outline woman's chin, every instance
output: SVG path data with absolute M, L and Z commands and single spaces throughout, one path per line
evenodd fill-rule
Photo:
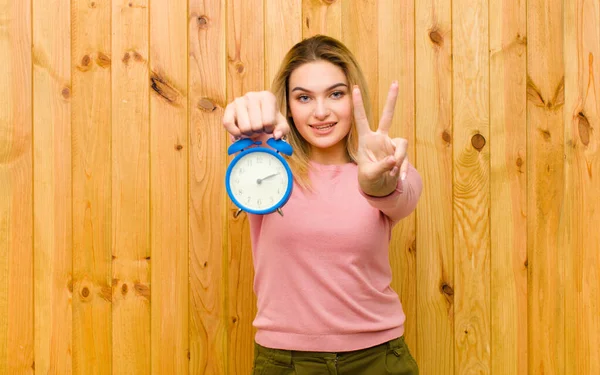
M 345 149 L 345 143 L 343 142 L 344 138 L 334 137 L 320 137 L 318 138 L 312 138 L 307 140 L 310 145 L 314 148 L 325 151 L 326 150 L 331 150 L 339 147 L 340 148 Z

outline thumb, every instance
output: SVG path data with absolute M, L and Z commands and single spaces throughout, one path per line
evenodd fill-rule
M 280 139 L 284 136 L 288 134 L 290 131 L 290 127 L 287 120 L 281 113 L 282 112 L 278 112 L 277 117 L 277 122 L 274 129 L 273 133 L 273 137 L 276 139 Z

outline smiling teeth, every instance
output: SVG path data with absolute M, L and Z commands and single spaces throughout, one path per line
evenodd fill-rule
M 316 127 L 318 126 L 312 126 L 315 128 L 319 130 L 321 130 L 329 128 L 335 125 L 333 124 L 329 124 L 331 125 L 320 126 Z

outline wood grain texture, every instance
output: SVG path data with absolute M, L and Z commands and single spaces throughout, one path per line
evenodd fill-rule
M 491 173 L 490 177 L 491 273 L 491 373 L 495 375 L 527 374 L 527 331 L 521 327 L 527 327 L 527 215 L 526 124 L 526 3 L 518 0 L 490 1 L 490 40 L 490 159 Z
M 151 289 L 151 374 L 189 374 L 189 346 L 188 317 L 189 299 L 188 274 L 189 219 L 188 204 L 189 199 L 188 176 L 189 167 L 188 90 L 188 65 L 187 0 L 155 0 L 150 5 L 150 199 Z
M 600 184 L 597 179 L 600 172 L 600 135 L 597 130 L 600 125 L 600 73 L 597 60 L 600 56 L 600 4 L 596 1 L 579 0 L 564 3 L 565 49 L 565 82 L 565 108 L 564 113 L 565 135 L 565 197 L 562 210 L 561 223 L 564 233 L 558 246 L 565 255 L 565 373 L 589 375 L 600 373 L 600 266 L 600 236 L 597 227 L 600 220 Z
M 0 93 L 3 99 L 0 105 L 0 364 L 0 373 L 32 374 L 34 367 L 34 296 L 33 247 L 33 199 L 32 120 L 32 60 L 31 55 L 32 37 L 31 0 L 19 1 L 1 0 L 0 5 L 0 70 L 2 74 L 0 81 Z
M 265 88 L 270 89 L 273 80 L 280 67 L 282 61 L 286 54 L 293 45 L 301 41 L 302 37 L 302 0 L 290 0 L 286 1 L 274 0 L 264 0 L 264 12 L 266 21 L 264 30 L 265 46 Z
M 149 170 L 149 100 L 148 67 L 149 46 L 148 31 L 148 0 L 113 0 L 112 5 L 112 48 L 114 59 L 112 75 L 112 238 L 113 303 L 112 348 L 113 361 L 112 374 L 150 374 L 150 299 L 148 294 L 150 278 L 150 216 L 149 197 L 150 193 Z
M 229 140 L 220 123 L 224 106 L 238 95 L 268 88 L 284 54 L 296 41 L 317 34 L 330 35 L 346 43 L 357 56 L 369 81 L 376 119 L 380 115 L 391 80 L 398 79 L 401 87 L 391 135 L 409 138 L 409 156 L 423 177 L 424 189 L 416 213 L 402 221 L 393 232 L 391 258 L 394 288 L 399 292 L 407 315 L 405 337 L 423 375 L 477 374 L 594 375 L 600 374 L 600 211 L 599 156 L 600 2 L 589 0 L 425 0 L 421 1 L 373 0 L 0 0 L 0 222 L 0 374 L 24 373 L 65 374 L 248 374 L 251 365 L 256 300 L 252 289 L 253 271 L 247 216 L 233 217 L 235 210 L 223 189 Z
M 112 321 L 111 316 L 112 298 L 111 245 L 111 44 L 111 10 L 109 1 L 95 1 L 73 0 L 71 4 L 72 34 L 72 59 L 71 64 L 73 92 L 72 103 L 73 237 L 73 374 L 106 374 L 112 370 L 111 345 Z
M 564 301 L 564 250 L 559 245 L 560 232 L 565 229 L 560 220 L 562 203 L 565 199 L 564 180 L 564 139 L 563 114 L 564 98 L 563 27 L 563 2 L 559 0 L 546 1 L 530 0 L 527 4 L 527 35 L 528 39 L 527 58 L 527 131 L 528 135 L 527 182 L 528 204 L 527 208 L 528 290 L 528 370 L 530 374 L 565 374 L 564 359 L 565 340 L 564 327 L 565 310 Z
M 342 0 L 302 0 L 302 35 L 304 39 L 318 34 L 327 35 L 342 41 Z
M 453 152 L 452 95 L 452 29 L 450 0 L 415 1 L 415 48 L 416 166 L 422 176 L 424 187 L 416 213 L 417 263 L 417 351 L 421 375 L 454 375 L 454 301 L 455 285 L 454 281 L 452 191 Z
M 189 4 L 189 60 L 190 166 L 189 176 L 190 192 L 190 295 L 190 374 L 225 375 L 229 356 L 227 348 L 226 282 L 226 210 L 224 186 L 224 173 L 226 169 L 226 145 L 228 138 L 221 124 L 226 94 L 225 0 L 192 0 Z
M 35 343 L 35 372 L 45 374 L 72 374 L 72 368 L 72 219 L 71 126 L 71 59 L 70 0 L 55 0 L 47 1 L 33 0 L 33 84 L 35 88 L 33 95 L 34 180 L 34 221 Z
M 252 325 L 256 312 L 256 297 L 253 291 L 254 272 L 252 259 L 249 228 L 246 214 L 242 214 L 235 219 L 232 215 L 238 210 L 228 198 L 228 254 L 227 261 L 228 283 L 227 288 L 229 353 L 228 374 L 234 375 L 249 374 L 253 360 L 253 346 L 255 331 Z M 259 91 L 264 89 L 265 76 L 264 67 L 265 52 L 264 47 L 264 0 L 228 0 L 227 5 L 227 103 L 249 91 Z
M 380 115 L 377 109 L 379 108 L 378 71 L 379 64 L 378 61 L 378 1 L 374 0 L 356 0 L 342 2 L 342 41 L 350 50 L 355 56 L 366 79 L 368 87 L 360 89 L 367 92 L 370 98 L 372 111 L 372 122 L 369 126 L 376 131 Z
M 408 152 L 408 160 L 415 165 L 415 45 L 414 2 L 400 2 L 392 0 L 383 0 L 378 2 L 378 46 L 394 46 L 394 48 L 383 48 L 379 49 L 377 90 L 380 99 L 378 113 L 382 114 L 391 83 L 395 80 L 399 82 L 399 91 L 390 136 L 404 138 L 409 141 Z M 417 317 L 416 232 L 416 213 L 406 217 L 393 230 L 390 248 L 390 262 L 393 272 L 392 288 L 400 295 L 402 306 L 406 316 L 404 336 L 413 356 L 418 360 L 417 345 Z
M 453 188 L 455 313 L 455 372 L 460 373 L 491 374 L 490 359 L 491 354 L 490 335 L 490 205 L 490 170 L 489 88 L 488 2 L 479 0 L 455 0 L 452 4 L 453 34 L 453 102 L 454 146 L 453 150 L 454 170 Z

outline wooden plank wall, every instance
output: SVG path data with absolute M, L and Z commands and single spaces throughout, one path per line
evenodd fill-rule
M 368 79 L 375 119 L 379 116 L 391 81 L 397 80 L 401 88 L 391 133 L 409 139 L 409 156 L 423 177 L 425 189 L 416 212 L 398 225 L 393 234 L 390 259 L 394 273 L 393 286 L 400 296 L 407 314 L 406 339 L 424 375 L 467 374 L 600 375 L 600 231 L 600 2 L 591 0 L 288 0 L 0 0 L 0 263 L 0 374 L 247 374 L 252 364 L 255 304 L 247 216 L 236 217 L 223 187 L 228 139 L 220 124 L 225 104 L 247 91 L 268 89 L 283 56 L 293 44 L 310 35 L 326 34 L 342 40 L 354 51 Z
M 33 106 L 34 168 L 36 172 L 33 182 L 34 200 L 34 217 L 43 219 L 44 225 L 36 224 L 34 240 L 35 334 L 34 348 L 35 358 L 35 371 L 45 373 L 68 373 L 72 370 L 73 359 L 71 354 L 73 321 L 72 298 L 73 287 L 72 268 L 73 264 L 72 219 L 72 157 L 71 140 L 72 136 L 71 117 L 71 35 L 69 2 L 64 0 L 42 1 L 35 0 L 33 4 L 33 23 L 37 25 L 33 30 L 33 79 L 35 83 Z
M 150 302 L 149 298 L 151 248 L 149 222 L 150 167 L 149 152 L 149 93 L 150 87 L 147 83 L 148 75 L 148 26 L 149 20 L 148 1 L 141 1 L 131 6 L 126 2 L 112 2 L 112 48 L 113 52 L 112 97 L 112 191 L 112 284 L 113 288 L 112 327 L 112 349 L 113 363 L 112 368 L 114 373 L 149 373 L 151 359 Z M 129 141 L 136 138 L 135 144 Z
M 527 168 L 525 164 L 527 153 L 527 124 L 526 117 L 527 99 L 526 92 L 527 62 L 526 45 L 527 41 L 526 12 L 526 2 L 504 0 L 489 2 L 489 12 L 498 16 L 489 18 L 490 78 L 489 104 L 490 124 L 490 168 L 493 172 L 490 177 L 490 285 L 490 337 L 492 350 L 491 363 L 491 373 L 508 374 L 527 374 L 527 345 L 528 307 L 527 212 Z

